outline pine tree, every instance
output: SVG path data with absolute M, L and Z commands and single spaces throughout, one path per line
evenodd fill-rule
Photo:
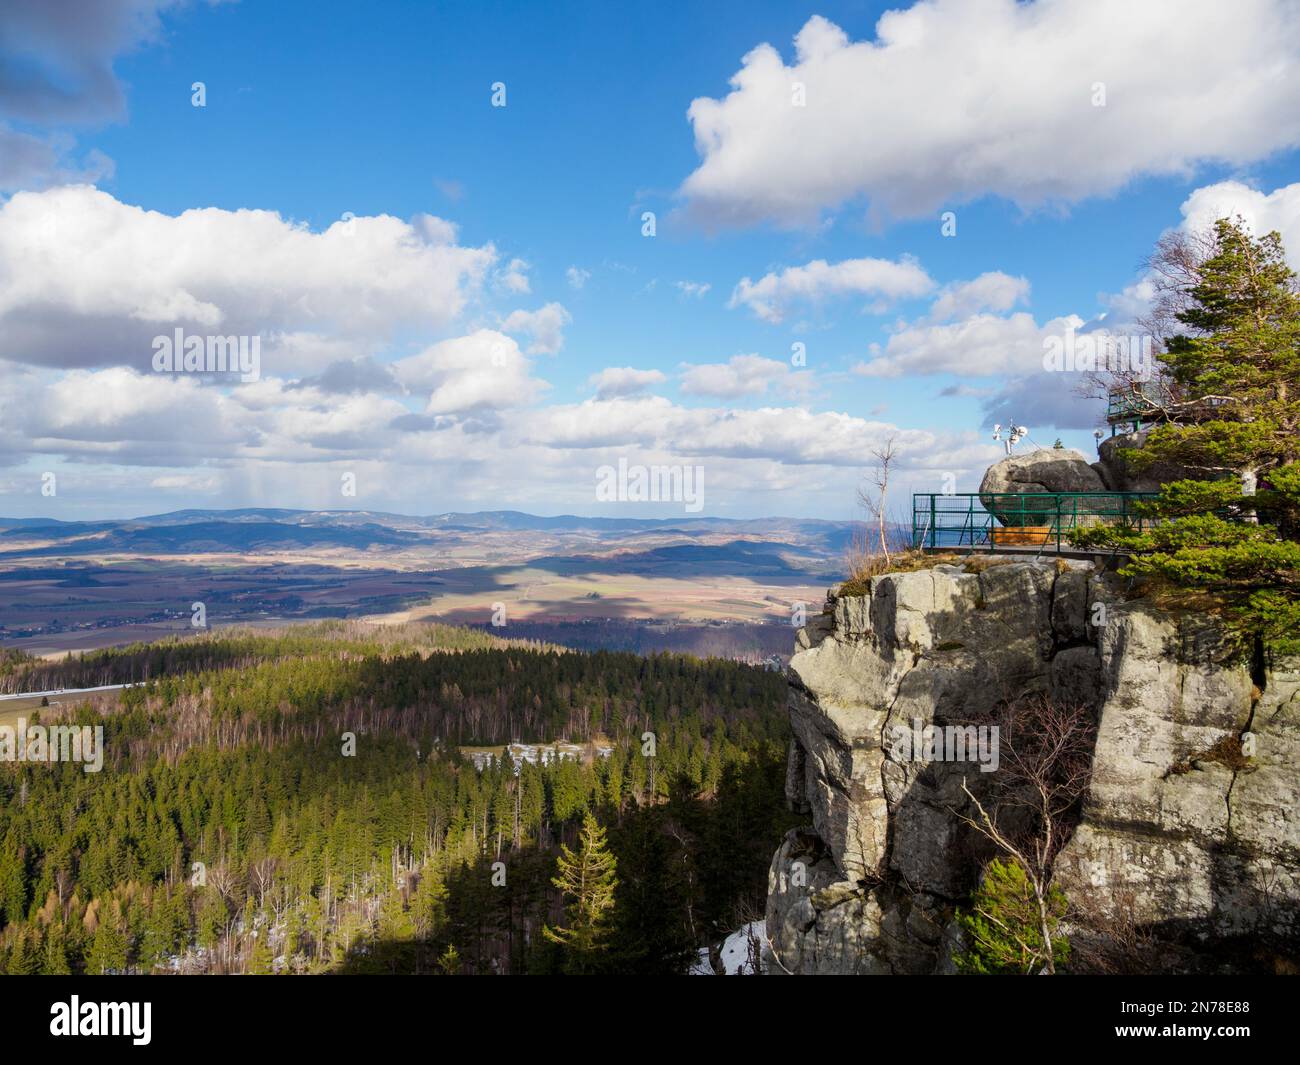
M 1152 434 L 1147 461 L 1165 457 L 1237 471 L 1248 478 L 1267 468 L 1296 461 L 1300 453 L 1300 296 L 1278 232 L 1256 239 L 1241 220 L 1220 219 L 1215 226 L 1214 254 L 1201 265 L 1198 281 L 1190 290 L 1190 306 L 1175 316 L 1188 331 L 1167 339 L 1162 360 L 1199 424 L 1164 426 Z
M 381 942 L 398 943 L 407 942 L 415 938 L 416 930 L 414 916 L 407 908 L 400 886 L 395 884 L 388 890 L 381 903 L 378 924 L 378 936 Z
M 169 898 L 160 890 L 154 897 L 148 913 L 141 941 L 139 953 L 140 960 L 147 969 L 163 962 L 174 951 L 174 939 L 169 912 Z
M 437 961 L 438 967 L 444 975 L 457 975 L 461 968 L 461 961 L 459 953 L 454 945 L 448 945 Z
M 225 933 L 229 915 L 226 905 L 216 889 L 208 888 L 204 890 L 204 895 L 198 917 L 198 944 L 208 949 L 215 947 Z
M 0 928 L 7 924 L 17 924 L 25 918 L 25 905 L 26 899 L 24 854 L 15 831 L 11 829 L 0 846 Z
M 270 933 L 266 926 L 254 932 L 254 944 L 247 963 L 247 974 L 252 975 L 272 975 L 274 971 L 274 959 L 269 943 Z
M 515 795 L 515 783 L 513 778 L 499 780 L 492 800 L 493 842 L 495 856 L 499 859 L 503 846 L 511 843 L 514 831 Z
M 126 940 L 114 921 L 105 912 L 99 924 L 86 959 L 87 972 L 94 974 L 105 974 L 111 972 L 120 972 L 126 968 L 127 960 L 127 945 Z
M 41 965 L 41 958 L 30 939 L 30 933 L 24 929 L 20 929 L 10 952 L 7 964 L 7 971 L 9 975 L 34 975 L 40 972 Z
M 71 970 L 67 954 L 66 932 L 61 922 L 57 921 L 49 926 L 46 935 L 44 963 L 40 972 L 46 975 L 71 975 Z
M 430 861 L 421 872 L 420 881 L 411 899 L 411 916 L 414 921 L 415 933 L 420 939 L 429 940 L 445 925 L 447 917 L 446 905 L 448 892 L 440 871 Z
M 587 810 L 587 800 L 582 778 L 581 767 L 573 760 L 561 758 L 555 766 L 552 782 L 552 809 L 556 823 L 562 824 Z
M 520 790 L 520 815 L 521 831 L 536 835 L 542 826 L 545 814 L 545 791 L 541 770 L 530 763 L 523 762 L 517 784 Z
M 566 953 L 565 970 L 570 973 L 591 973 L 605 948 L 609 929 L 609 917 L 615 901 L 617 860 L 608 848 L 604 831 L 589 811 L 584 816 L 576 853 L 563 843 L 557 862 L 557 875 L 551 881 L 570 901 L 566 909 L 568 926 L 554 929 L 544 925 L 543 932 L 546 939 L 563 947 Z
M 1169 462 L 1197 471 L 1195 477 L 1162 484 L 1160 498 L 1137 505 L 1140 514 L 1157 520 L 1144 531 L 1103 525 L 1079 530 L 1072 537 L 1079 545 L 1118 548 L 1131 554 L 1120 574 L 1149 581 L 1153 589 L 1189 604 L 1206 595 L 1226 612 L 1238 635 L 1260 639 L 1278 651 L 1300 650 L 1300 379 L 1300 291 L 1277 232 L 1256 239 L 1240 220 L 1218 220 L 1211 251 L 1187 292 L 1187 307 L 1174 316 L 1186 331 L 1165 339 L 1166 352 L 1159 358 L 1180 399 L 1171 407 L 1175 419 L 1152 430 L 1142 446 L 1124 451 L 1127 461 L 1138 469 Z
M 968 949 L 955 959 L 959 971 L 973 975 L 1031 975 L 1046 967 L 1050 955 L 1041 931 L 1043 924 L 1037 899 L 1023 868 L 1013 861 L 1006 862 L 995 859 L 987 867 L 982 880 L 972 899 L 972 910 L 958 912 L 957 921 L 965 936 Z M 1053 887 L 1048 896 L 1048 933 L 1051 937 L 1050 958 L 1055 965 L 1063 964 L 1069 958 L 1069 943 L 1066 937 L 1055 934 L 1067 907 L 1065 895 Z
M 693 907 L 689 895 L 693 878 L 683 875 L 682 847 L 666 829 L 664 807 L 652 807 L 635 813 L 614 837 L 619 857 L 619 875 L 610 952 L 611 968 L 620 974 L 681 975 L 696 952 L 687 914 L 699 909 L 698 903 Z

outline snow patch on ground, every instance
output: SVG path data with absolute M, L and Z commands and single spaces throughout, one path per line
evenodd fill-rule
M 753 968 L 750 958 L 750 939 L 751 933 L 758 938 L 760 944 L 766 939 L 765 921 L 754 921 L 728 935 L 722 946 L 721 959 L 727 975 L 753 975 Z M 700 948 L 697 959 L 688 970 L 688 975 L 716 975 L 710 965 L 708 948 Z

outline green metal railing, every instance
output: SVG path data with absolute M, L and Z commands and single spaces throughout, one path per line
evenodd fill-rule
M 1069 547 L 1068 534 L 1075 527 L 1101 524 L 1121 525 L 1137 529 L 1148 528 L 1152 521 L 1135 512 L 1134 502 L 1157 497 L 1157 492 L 987 493 L 914 493 L 912 546 L 932 550 L 958 547 L 977 548 L 988 551 L 1033 549 L 1058 551 Z

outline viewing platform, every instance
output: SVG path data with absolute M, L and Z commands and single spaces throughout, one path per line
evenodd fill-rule
M 1134 502 L 1156 498 L 1157 492 L 986 492 L 982 493 L 917 493 L 913 495 L 912 546 L 930 552 L 979 553 L 1000 552 L 1090 558 L 1107 552 L 1073 547 L 1068 538 L 1070 531 L 1080 526 L 1115 525 L 1141 530 L 1152 522 L 1135 511 Z
M 1217 409 L 1229 401 L 1223 397 L 1209 397 L 1197 400 L 1190 400 L 1177 396 L 1167 381 L 1154 380 L 1143 382 L 1134 382 L 1108 391 L 1106 419 L 1112 434 L 1138 432 L 1168 421 L 1197 421 L 1214 416 Z
M 1108 392 L 1106 419 L 1113 435 L 1117 432 L 1137 432 L 1167 419 L 1167 410 L 1176 402 L 1168 383 L 1157 380 L 1145 382 L 1134 382 L 1126 386 L 1112 389 Z

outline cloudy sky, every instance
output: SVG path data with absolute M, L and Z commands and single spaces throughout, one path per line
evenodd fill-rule
M 949 473 L 967 491 L 998 452 L 989 427 L 1015 420 L 1047 447 L 1057 438 L 1091 453 L 1098 403 L 1077 396 L 1077 376 L 1043 370 L 1044 343 L 1073 331 L 1128 331 L 1145 298 L 1142 261 L 1162 232 L 1239 211 L 1258 229 L 1279 228 L 1300 260 L 1300 11 L 1292 0 L 934 0 L 892 10 L 876 3 L 374 4 L 330 8 L 287 0 L 6 0 L 0 7 L 0 515 L 76 519 L 205 507 L 361 508 L 426 514 L 459 509 L 673 516 L 683 507 L 597 501 L 598 467 L 616 463 L 702 466 L 706 515 L 848 517 L 871 450 L 896 437 L 900 492 L 939 490 Z M 259 379 L 155 371 L 155 337 L 259 337 Z

